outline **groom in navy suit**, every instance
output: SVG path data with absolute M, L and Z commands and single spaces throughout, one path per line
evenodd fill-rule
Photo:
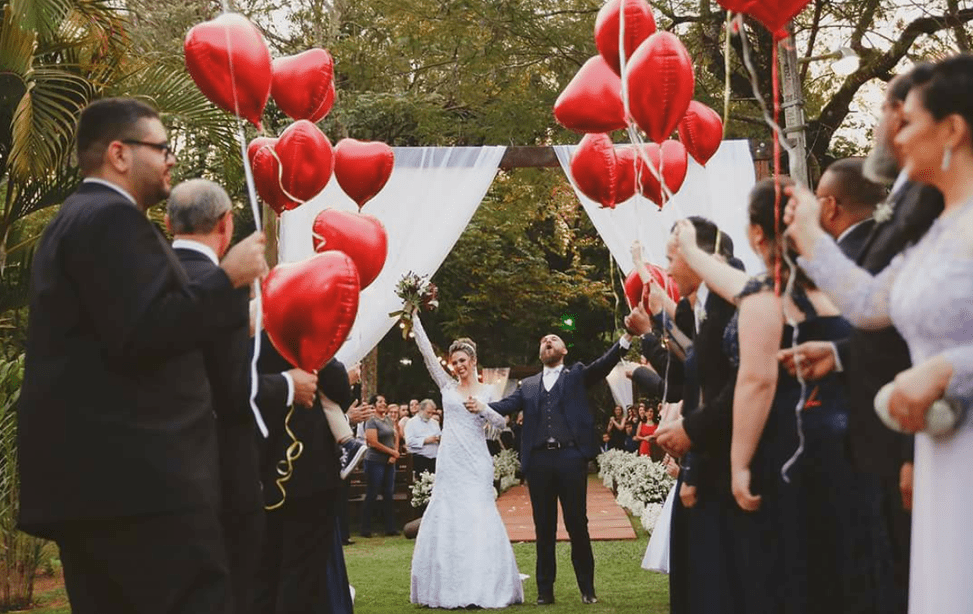
M 627 333 L 601 357 L 589 365 L 577 363 L 569 367 L 563 363 L 567 351 L 564 341 L 554 333 L 540 339 L 539 356 L 544 366 L 543 372 L 524 379 L 516 391 L 489 406 L 504 416 L 523 410 L 521 454 L 522 471 L 527 479 L 535 527 L 537 555 L 536 571 L 539 605 L 554 603 L 553 589 L 556 573 L 555 548 L 559 499 L 564 513 L 565 526 L 570 537 L 572 562 L 584 603 L 597 603 L 594 586 L 594 563 L 588 530 L 586 510 L 587 474 L 588 460 L 597 454 L 593 417 L 585 389 L 606 377 L 619 360 L 623 349 L 628 349 L 631 338 Z M 471 398 L 466 407 L 474 413 L 482 409 L 481 403 Z M 626 325 L 633 327 L 632 318 L 648 317 L 642 312 L 626 318 Z

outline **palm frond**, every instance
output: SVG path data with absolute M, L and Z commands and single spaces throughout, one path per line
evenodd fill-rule
M 29 82 L 27 91 L 21 99 L 14 113 L 8 167 L 13 177 L 19 182 L 23 182 L 34 176 L 41 175 L 60 165 L 72 142 L 77 118 L 92 95 L 92 88 L 88 80 L 57 67 L 35 69 Z

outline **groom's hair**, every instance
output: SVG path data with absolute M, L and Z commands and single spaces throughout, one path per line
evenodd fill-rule
M 732 258 L 734 254 L 733 242 L 729 235 L 718 229 L 715 223 L 705 217 L 699 216 L 688 216 L 687 220 L 691 222 L 695 228 L 698 247 L 707 253 L 712 254 L 716 253 L 722 256 L 726 259 Z M 675 224 L 670 231 L 675 230 Z

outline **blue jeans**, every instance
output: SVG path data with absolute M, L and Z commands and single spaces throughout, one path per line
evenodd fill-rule
M 382 494 L 385 519 L 385 533 L 392 533 L 395 529 L 395 521 L 393 497 L 394 491 L 395 465 L 385 461 L 372 461 L 365 459 L 364 466 L 367 484 L 367 490 L 362 512 L 361 531 L 362 535 L 367 535 L 371 533 L 371 522 L 373 511 L 373 506 L 380 489 Z

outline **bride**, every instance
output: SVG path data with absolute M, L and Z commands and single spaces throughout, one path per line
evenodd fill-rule
M 478 606 L 484 608 L 500 608 L 523 601 L 523 587 L 509 538 L 496 506 L 493 485 L 494 468 L 485 440 L 484 424 L 488 422 L 502 428 L 506 420 L 489 408 L 478 414 L 468 412 L 462 403 L 472 396 L 486 403 L 490 401 L 488 388 L 478 382 L 475 344 L 467 338 L 456 339 L 449 348 L 449 361 L 459 381 L 454 380 L 444 371 L 416 313 L 413 317 L 415 338 L 429 373 L 441 391 L 444 414 L 442 437 L 438 454 L 434 489 L 419 530 L 412 561 L 410 602 L 440 608 Z

